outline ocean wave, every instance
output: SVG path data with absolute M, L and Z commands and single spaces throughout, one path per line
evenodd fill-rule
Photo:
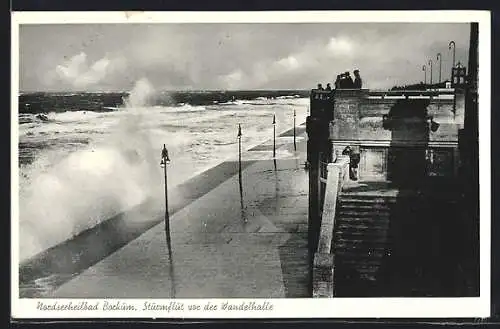
M 238 124 L 242 127 L 242 147 L 246 149 L 270 138 L 273 130 L 272 117 L 276 114 L 277 132 L 290 127 L 293 121 L 293 108 L 287 105 L 259 106 L 244 104 L 250 102 L 259 104 L 276 103 L 302 104 L 302 100 L 261 98 L 253 101 L 236 100 L 230 104 L 193 105 L 188 103 L 173 105 L 126 108 L 111 112 L 73 111 L 49 112 L 48 118 L 55 121 L 27 123 L 20 125 L 19 155 L 23 158 L 20 170 L 20 238 L 23 243 L 22 258 L 30 256 L 64 240 L 118 212 L 124 211 L 149 196 L 162 196 L 162 173 L 159 163 L 161 147 L 166 144 L 172 161 L 169 167 L 171 185 L 175 186 L 196 174 L 227 159 L 235 159 L 238 153 L 237 140 Z M 297 108 L 298 123 L 305 120 L 307 107 Z M 33 120 L 34 114 L 19 114 L 24 121 Z
M 208 108 L 204 106 L 186 104 L 182 104 L 184 105 L 173 107 L 172 108 L 179 112 L 197 112 L 204 111 Z
M 47 114 L 48 119 L 57 122 L 74 122 L 88 120 L 101 117 L 106 114 L 100 112 L 88 111 L 68 111 L 64 112 L 59 113 L 55 112 L 51 112 Z

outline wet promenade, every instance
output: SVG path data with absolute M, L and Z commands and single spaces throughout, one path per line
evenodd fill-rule
M 243 201 L 240 197 L 238 176 L 237 172 L 209 191 L 198 196 L 188 204 L 171 215 L 169 231 L 162 221 L 107 257 L 91 266 L 43 297 L 114 298 L 155 298 L 188 297 L 195 298 L 240 297 L 244 298 L 259 297 L 308 297 L 309 272 L 307 246 L 307 228 L 308 190 L 307 173 L 304 169 L 305 155 L 305 137 L 302 128 L 297 141 L 298 151 L 294 152 L 292 134 L 286 133 L 277 139 L 277 161 L 272 161 L 272 140 L 242 154 L 246 164 L 242 173 Z M 138 211 L 134 216 L 148 216 Z M 161 210 L 153 212 L 156 217 Z

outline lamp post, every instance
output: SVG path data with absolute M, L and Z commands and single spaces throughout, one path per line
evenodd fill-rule
M 294 146 L 294 151 L 297 151 L 296 142 L 296 111 L 294 108 L 293 117 L 293 130 Z
M 437 56 L 437 60 L 439 60 L 439 79 L 438 83 L 441 83 L 441 73 L 442 61 L 442 57 L 441 53 L 438 53 Z
M 160 165 L 164 170 L 165 197 L 165 229 L 166 241 L 169 258 L 169 271 L 171 282 L 170 286 L 171 290 L 171 295 L 172 299 L 176 295 L 175 288 L 175 283 L 174 268 L 172 252 L 170 232 L 169 221 L 168 198 L 168 191 L 167 170 L 167 166 L 170 162 L 168 151 L 165 144 L 164 144 L 161 155 Z
M 169 221 L 168 200 L 168 191 L 167 170 L 167 166 L 170 162 L 168 151 L 166 148 L 165 143 L 162 150 L 160 166 L 164 169 L 164 173 L 165 193 L 165 224 L 167 228 L 169 225 Z
M 424 71 L 424 84 L 428 83 L 427 82 L 426 77 L 426 65 L 423 65 L 422 67 L 422 71 Z
M 272 121 L 273 127 L 273 158 L 277 157 L 276 156 L 276 122 L 275 115 L 273 115 L 273 123 Z
M 240 201 L 241 215 L 244 221 L 246 222 L 246 218 L 244 208 L 243 195 L 242 178 L 242 174 L 241 153 L 241 139 L 242 137 L 241 124 L 238 124 L 238 134 L 237 134 L 239 149 L 239 169 L 238 173 L 239 183 Z
M 449 46 L 449 50 L 451 50 L 453 45 L 452 60 L 452 68 L 456 67 L 455 66 L 455 52 L 456 46 L 454 41 L 452 41 L 454 40 L 450 41 Z
M 239 149 L 239 179 L 240 195 L 242 199 L 243 190 L 242 192 L 242 173 L 241 154 L 241 141 L 242 135 L 241 126 L 239 123 L 238 128 L 238 136 L 237 134 Z
M 433 65 L 432 60 L 429 60 L 428 64 L 430 65 L 430 84 L 431 86 L 433 81 L 432 77 L 433 69 Z
M 239 149 L 238 147 L 239 159 L 239 171 L 241 175 L 241 136 L 242 138 L 241 124 L 238 124 L 238 134 L 237 134 Z

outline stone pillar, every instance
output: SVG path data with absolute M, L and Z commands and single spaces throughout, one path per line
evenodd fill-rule
M 308 246 L 310 258 L 310 290 L 312 295 L 312 281 L 313 273 L 312 273 L 314 254 L 317 248 L 321 223 L 321 217 L 320 208 L 322 204 L 320 184 L 320 161 L 328 158 L 331 151 L 331 145 L 329 141 L 329 125 L 333 111 L 333 100 L 331 96 L 331 92 L 318 91 L 312 90 L 310 100 L 311 104 L 310 111 L 311 115 L 307 117 L 306 126 L 306 131 L 308 136 L 307 147 L 307 159 L 309 166 L 309 200 L 308 223 Z
M 314 257 L 313 287 L 313 298 L 330 298 L 334 297 L 335 286 L 334 283 L 334 254 L 330 253 L 317 253 Z
M 309 249 L 311 253 L 314 253 L 317 247 L 319 228 L 320 224 L 319 203 L 320 195 L 319 175 L 320 177 L 319 164 L 319 152 L 309 152 L 310 149 L 315 149 L 315 141 L 310 139 L 307 142 L 308 149 L 309 175 L 309 194 L 308 225 L 308 233 Z
M 452 153 L 453 161 L 453 175 L 455 178 L 459 176 L 460 172 L 461 163 L 460 158 L 460 154 L 459 149 L 460 148 L 457 147 L 453 148 L 453 155 Z
M 361 104 L 366 92 L 362 90 L 344 90 L 340 89 L 335 92 L 334 104 L 333 123 L 330 133 L 330 139 L 338 141 L 339 140 L 359 140 L 359 127 Z
M 455 91 L 453 103 L 453 109 L 455 122 L 458 123 L 460 128 L 463 128 L 464 124 L 465 104 L 465 95 L 464 90 L 460 89 L 455 89 Z

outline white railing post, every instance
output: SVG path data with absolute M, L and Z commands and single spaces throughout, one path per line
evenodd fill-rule
M 335 288 L 334 279 L 334 255 L 332 252 L 335 223 L 335 217 L 337 201 L 339 195 L 345 183 L 349 178 L 349 156 L 339 156 L 336 162 L 327 164 L 327 174 L 325 194 L 323 208 L 318 247 L 314 256 L 313 267 L 313 297 L 333 297 Z

